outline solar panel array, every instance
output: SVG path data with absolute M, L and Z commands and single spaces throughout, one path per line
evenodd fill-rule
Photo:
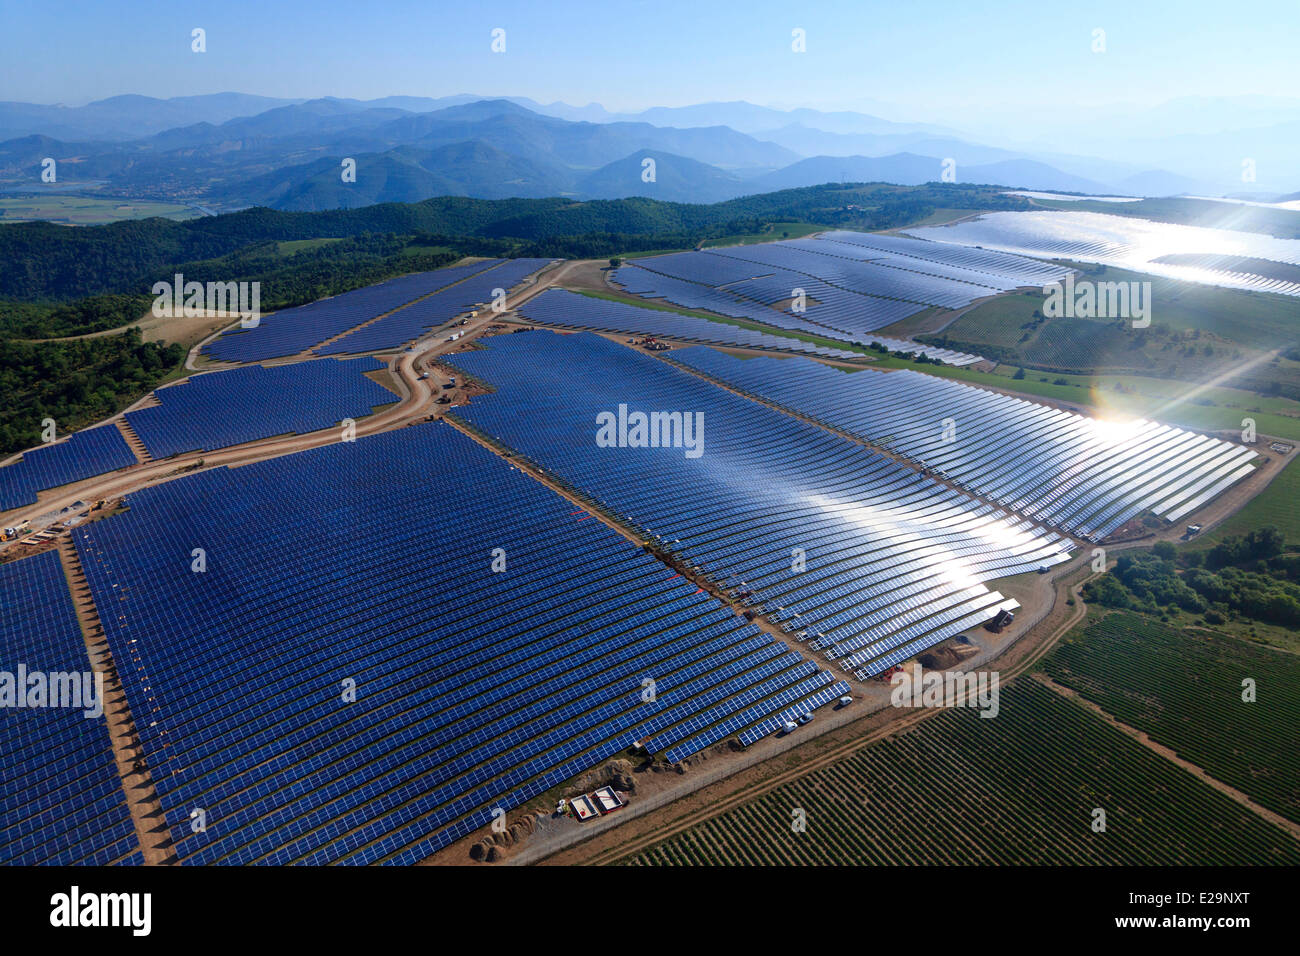
M 862 360 L 863 353 L 830 347 L 733 325 L 661 310 L 641 308 L 626 303 L 595 299 L 565 290 L 549 289 L 525 303 L 516 311 L 531 322 L 558 327 L 646 335 L 716 345 L 798 353 L 842 360 Z M 979 356 L 871 334 L 866 341 L 897 351 L 922 354 L 955 366 L 965 366 L 981 361 Z
M 1247 271 L 1251 266 L 1232 263 L 1233 259 L 1259 259 L 1287 265 L 1300 265 L 1300 239 L 1282 238 L 1250 232 L 1153 221 L 1135 217 L 1090 212 L 1034 210 L 983 214 L 975 219 L 944 226 L 914 228 L 908 231 L 925 239 L 958 247 L 978 246 L 1019 255 L 1095 262 L 1186 281 L 1294 296 L 1300 295 L 1300 283 L 1288 278 Z
M 66 439 L 25 452 L 20 461 L 0 468 L 0 512 L 37 502 L 37 492 L 85 479 L 134 464 L 138 461 L 118 428 L 107 425 L 76 432 Z
M 996 287 L 937 275 L 910 271 L 874 261 L 832 254 L 831 247 L 817 240 L 793 240 L 789 242 L 732 247 L 716 250 L 716 254 L 742 259 L 817 281 L 808 294 L 823 301 L 830 299 L 836 321 L 844 322 L 851 318 L 852 296 L 869 295 L 955 309 L 999 291 Z M 820 310 L 810 309 L 808 317 L 821 322 Z
M 497 389 L 454 413 L 482 433 L 537 463 L 553 476 L 638 528 L 744 600 L 760 606 L 791 633 L 801 633 L 859 676 L 874 674 L 1015 604 L 982 583 L 1068 560 L 1069 541 L 920 475 L 915 470 L 815 426 L 741 398 L 690 374 L 592 334 L 538 334 L 487 339 L 488 347 L 449 358 L 459 369 Z M 603 447 L 597 444 L 597 415 L 617 411 L 622 404 L 633 410 L 703 414 L 703 454 L 689 458 L 684 447 Z M 795 567 L 798 554 L 804 555 L 805 569 Z
M 490 302 L 496 289 L 508 291 L 551 261 L 546 259 L 510 259 L 476 273 L 463 281 L 393 313 L 368 326 L 354 331 L 335 342 L 315 350 L 318 355 L 330 355 L 356 353 L 401 346 L 420 338 L 431 329 L 466 311 Z
M 828 347 L 718 322 L 606 300 L 601 300 L 559 289 L 549 289 L 526 302 L 516 311 L 530 322 L 561 327 L 666 337 L 682 340 L 750 348 L 798 352 L 836 359 L 861 360 L 862 353 Z
M 814 241 L 825 244 L 820 250 L 828 254 L 857 257 L 914 271 L 958 278 L 1004 291 L 1027 286 L 1038 286 L 1063 279 L 1070 269 L 1023 256 L 977 248 L 970 248 L 902 236 L 835 230 L 818 235 Z
M 1145 420 L 1124 424 L 1101 421 L 1022 399 L 909 371 L 883 372 L 869 369 L 848 373 L 805 359 L 742 361 L 711 349 L 691 348 L 674 352 L 674 360 L 731 386 L 871 442 L 932 469 L 949 480 L 1021 514 L 1089 539 L 1101 539 L 1147 510 L 1175 522 L 1254 470 L 1251 448 Z
M 5 707 L 0 724 L 0 748 L 5 762 L 0 782 L 0 865 L 138 864 L 142 862 L 134 825 L 115 764 L 104 716 L 86 718 L 83 699 L 61 701 L 78 706 Z M 48 681 L 56 674 L 81 675 L 91 669 L 58 553 L 48 551 L 0 566 L 0 666 L 16 683 L 20 664 L 25 670 L 25 685 L 9 689 L 20 694 L 36 690 L 26 679 L 39 672 Z M 57 691 L 44 699 L 48 704 L 59 700 Z
M 908 238 L 836 231 L 811 238 L 720 248 L 634 259 L 616 271 L 613 278 L 629 292 L 733 317 L 860 342 L 868 334 L 930 307 L 960 308 L 983 297 L 1027 285 L 1039 285 L 1063 277 L 1070 270 L 1014 255 L 967 250 L 954 252 L 952 246 Z M 796 312 L 796 290 L 801 290 L 805 298 Z
M 245 330 L 238 327 L 228 330 L 204 346 L 202 352 L 213 359 L 239 362 L 256 361 L 301 353 L 313 346 L 397 308 L 491 267 L 502 260 L 485 261 L 402 276 L 295 308 L 285 309 L 263 317 L 255 328 Z
M 721 264 L 720 278 L 731 273 L 730 267 L 740 261 L 708 250 L 674 255 L 699 257 L 686 271 L 677 257 L 665 262 L 656 257 L 635 260 L 617 269 L 612 278 L 632 294 L 663 299 L 683 307 L 708 310 L 731 317 L 748 319 L 779 327 L 857 341 L 863 335 L 899 321 L 926 308 L 924 304 L 855 293 L 833 287 L 810 276 L 750 263 L 743 268 L 756 275 L 732 287 L 724 284 L 710 285 L 680 278 L 675 273 L 697 274 L 705 267 Z M 795 289 L 802 289 L 813 301 L 804 312 L 797 313 L 788 307 L 776 307 L 784 300 L 792 299 Z
M 660 740 L 678 759 L 717 722 L 752 714 L 754 723 L 790 706 L 783 693 L 831 678 L 616 533 L 444 423 L 415 426 L 231 469 L 215 469 L 130 494 L 128 511 L 74 531 L 75 542 L 117 660 L 133 712 L 154 715 L 137 728 L 182 863 L 414 863 L 492 821 L 494 807 L 509 811 L 642 740 Z M 188 817 L 194 807 L 207 811 L 206 832 L 192 833 Z M 198 545 L 207 551 L 207 571 L 194 574 L 189 553 Z M 506 564 L 494 573 L 494 547 Z
M 157 390 L 155 396 L 161 404 L 126 413 L 126 418 L 155 460 L 194 450 L 212 450 L 288 433 L 303 434 L 333 425 L 347 418 L 360 418 L 371 414 L 375 406 L 396 401 L 398 396 L 363 374 L 385 368 L 385 364 L 370 356 L 351 360 L 326 359 L 269 367 L 256 365 L 194 376 L 184 383 Z

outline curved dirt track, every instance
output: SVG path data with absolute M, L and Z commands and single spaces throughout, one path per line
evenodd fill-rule
M 280 436 L 218 450 L 186 453 L 159 461 L 150 461 L 59 488 L 49 495 L 42 493 L 35 505 L 25 505 L 0 515 L 0 523 L 11 524 L 25 518 L 35 519 L 67 508 L 78 502 L 116 497 L 155 482 L 177 478 L 202 462 L 202 467 L 236 466 L 330 444 L 341 439 L 336 426 L 302 435 Z M 445 327 L 429 333 L 409 350 L 391 356 L 388 365 L 392 380 L 389 387 L 396 390 L 397 403 L 357 422 L 354 433 L 359 437 L 408 425 L 432 415 L 440 416 L 443 406 L 431 405 L 429 400 L 441 391 L 442 379 L 430 369 L 430 379 L 421 380 L 418 371 L 429 359 L 461 345 L 498 318 L 490 312 L 469 321 L 460 342 L 447 343 Z M 544 268 L 534 281 L 506 299 L 509 310 L 553 284 L 569 270 L 565 266 Z M 87 428 L 122 421 L 121 413 Z M 153 396 L 152 392 L 129 407 L 136 408 Z M 191 359 L 202 345 L 202 341 L 191 350 Z M 286 364 L 285 359 L 276 359 L 274 364 Z M 320 360 L 300 355 L 299 359 Z
M 800 762 L 789 769 L 770 774 L 771 762 L 765 757 L 752 767 L 739 768 L 721 779 L 690 791 L 660 807 L 549 854 L 540 863 L 613 863 L 806 774 L 837 761 L 881 739 L 909 729 L 939 711 L 893 713 L 887 708 L 837 726 L 782 752 L 799 755 Z M 330 444 L 342 437 L 334 427 L 303 435 L 281 436 L 213 452 L 198 452 L 146 463 L 60 489 L 56 494 L 18 511 L 46 515 L 82 499 L 112 498 L 152 483 L 175 479 L 202 462 L 202 467 L 236 466 Z M 524 320 L 488 312 L 469 321 L 459 342 L 446 342 L 447 327 L 429 333 L 409 350 L 388 356 L 388 371 L 398 395 L 396 403 L 356 423 L 356 435 L 363 436 L 404 426 L 441 414 L 442 406 L 429 404 L 442 390 L 444 377 L 430 367 L 428 380 L 419 375 L 437 355 L 459 348 L 497 321 L 520 323 Z M 1001 678 L 1009 680 L 1030 670 L 1087 613 L 1079 593 L 1084 579 L 1074 580 L 1080 569 L 1071 563 L 1054 583 L 1054 601 L 1046 617 L 1034 625 L 996 657 Z M 1215 499 L 1204 523 L 1211 528 L 1273 479 L 1285 459 L 1231 489 L 1233 500 Z M 592 263 L 575 260 L 548 267 L 506 301 L 509 311 Z M 1172 537 L 1172 529 L 1154 537 L 1111 547 L 1107 550 L 1147 546 L 1157 537 Z M 274 360 L 276 364 L 315 358 L 299 356 Z M 713 802 L 696 797 L 717 792 Z M 681 812 L 685 803 L 696 805 Z M 1073 606 L 1064 600 L 1072 594 Z

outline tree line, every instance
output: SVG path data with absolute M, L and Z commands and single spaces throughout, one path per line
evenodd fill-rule
M 1288 551 L 1283 535 L 1276 527 L 1268 526 L 1239 537 L 1230 537 L 1207 550 L 1180 550 L 1169 542 L 1159 542 L 1148 551 L 1121 553 L 1113 570 L 1090 581 L 1083 590 L 1085 598 L 1108 607 L 1134 609 L 1165 616 L 1173 609 L 1203 614 L 1207 623 L 1222 624 L 1232 616 L 1288 626 L 1300 624 L 1300 552 Z

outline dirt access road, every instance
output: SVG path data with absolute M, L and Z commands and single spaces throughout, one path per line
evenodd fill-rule
M 325 445 L 341 440 L 341 432 L 336 426 L 303 435 L 279 436 L 220 450 L 186 453 L 159 461 L 150 461 L 39 494 L 37 503 L 0 513 L 0 525 L 11 526 L 30 519 L 32 534 L 55 524 L 58 514 L 76 503 L 114 498 L 146 486 L 184 476 L 199 467 L 237 466 Z M 451 327 L 440 327 L 416 342 L 409 350 L 387 355 L 391 381 L 387 386 L 396 392 L 398 402 L 356 423 L 355 434 L 359 437 L 406 426 L 431 416 L 440 417 L 445 407 L 430 401 L 442 392 L 445 381 L 435 369 L 425 381 L 419 373 L 441 354 L 457 349 L 498 317 L 488 310 L 456 330 L 464 333 L 460 342 L 447 342 Z M 507 297 L 505 306 L 508 311 L 562 279 L 577 262 L 547 267 L 529 284 Z M 122 413 L 96 424 L 114 424 L 123 419 Z M 15 543 L 0 543 L 0 555 Z M 202 341 L 191 349 L 191 356 L 196 355 Z M 132 408 L 150 399 L 148 395 Z M 302 356 L 311 360 L 322 360 L 312 356 Z
M 578 838 L 594 837 L 555 854 L 546 862 L 608 862 L 634 852 L 633 846 L 647 846 L 821 766 L 831 763 L 878 739 L 900 731 L 931 715 L 929 711 L 901 716 L 888 708 L 856 719 L 849 718 L 814 738 L 780 742 L 770 738 L 751 748 L 751 766 L 726 774 L 719 782 L 701 788 L 699 778 L 683 777 L 680 798 L 674 794 L 663 810 L 639 815 L 635 805 L 620 819 L 616 837 L 585 831 Z M 338 441 L 340 434 L 332 428 L 305 435 L 284 436 L 208 453 L 193 453 L 159 462 L 150 462 L 61 489 L 25 510 L 48 514 L 81 499 L 111 498 L 152 483 L 175 479 L 202 461 L 202 467 L 237 466 Z M 443 407 L 430 402 L 441 391 L 446 378 L 431 364 L 441 355 L 462 348 L 489 325 L 507 319 L 489 311 L 455 329 L 463 333 L 461 341 L 447 342 L 448 326 L 430 333 L 406 351 L 389 356 L 389 367 L 398 397 L 397 403 L 356 424 L 357 435 L 368 435 L 440 415 Z M 1084 616 L 1075 573 L 1081 568 L 1073 562 L 1063 567 L 1045 618 L 1029 629 L 996 659 L 1005 680 L 1030 668 Z M 591 276 L 592 261 L 572 261 L 549 267 L 506 301 L 510 311 L 539 293 L 568 279 Z M 1244 501 L 1236 500 L 1218 516 L 1219 521 Z M 787 758 L 780 768 L 773 758 L 788 750 Z M 520 852 L 516 862 L 531 862 L 528 852 Z M 431 378 L 422 380 L 419 373 L 427 368 Z M 1125 546 L 1146 546 L 1149 539 Z M 1074 596 L 1073 606 L 1063 599 Z

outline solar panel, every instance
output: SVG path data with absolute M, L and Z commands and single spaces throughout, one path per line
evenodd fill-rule
M 645 734 L 670 733 L 731 693 L 746 692 L 800 658 L 603 525 L 444 424 L 426 424 L 229 469 L 214 469 L 131 493 L 124 513 L 74 530 L 75 542 L 121 671 L 132 712 L 154 715 L 137 725 L 177 854 L 183 863 L 413 862 L 485 824 L 494 807 L 512 808 L 618 752 Z M 208 812 L 207 832 L 192 833 L 187 814 L 196 806 Z M 191 570 L 190 549 L 206 548 L 206 572 Z M 492 571 L 494 546 L 504 550 L 504 570 Z M 355 681 L 355 700 L 343 698 L 348 680 Z
M 0 723 L 0 745 L 5 757 L 5 772 L 0 775 L 0 862 L 9 865 L 105 865 L 122 861 L 137 850 L 135 828 L 117 772 L 104 716 L 86 717 L 93 709 L 82 695 L 64 700 L 53 688 L 70 686 L 56 675 L 68 675 L 78 680 L 91 669 L 59 555 L 48 551 L 0 565 L 0 656 L 12 678 L 20 666 L 29 679 L 39 674 L 50 689 L 46 701 L 27 700 L 35 684 L 24 682 L 23 697 L 31 706 L 7 707 Z
M 496 390 L 456 412 L 457 417 L 640 528 L 642 532 L 725 587 L 749 591 L 751 601 L 794 629 L 820 632 L 817 648 L 883 655 L 947 622 L 944 616 L 975 598 L 990 604 L 1001 598 L 982 582 L 1067 560 L 1069 541 L 952 490 L 855 443 L 727 392 L 701 379 L 594 335 L 538 333 L 487 339 L 486 348 L 452 356 L 448 361 Z M 682 448 L 602 447 L 596 442 L 597 414 L 619 408 L 700 412 L 704 423 L 702 454 L 691 459 Z M 791 558 L 803 554 L 802 570 Z
M 742 361 L 711 349 L 693 348 L 675 351 L 672 360 L 750 394 L 858 437 L 911 460 L 957 484 L 1034 519 L 1084 537 L 1101 539 L 1148 510 L 1173 522 L 1209 499 L 1204 493 L 1213 486 L 1216 494 L 1251 471 L 1252 449 L 1141 419 L 1125 424 L 1106 422 L 984 389 L 905 370 L 885 372 L 869 369 L 849 375 L 821 363 L 798 359 L 779 361 L 763 358 Z
M 316 431 L 348 418 L 357 419 L 370 415 L 376 406 L 397 401 L 399 396 L 363 374 L 385 368 L 384 363 L 370 357 L 343 361 L 332 359 L 268 367 L 258 366 L 194 375 L 186 382 L 157 390 L 154 394 L 159 404 L 126 413 L 126 418 L 153 458 L 158 459 L 189 451 L 218 449 L 278 435 Z
M 24 452 L 20 461 L 0 468 L 0 512 L 37 502 L 37 492 L 82 480 L 134 464 L 138 460 L 116 426 L 108 425 L 83 430 L 57 442 Z

